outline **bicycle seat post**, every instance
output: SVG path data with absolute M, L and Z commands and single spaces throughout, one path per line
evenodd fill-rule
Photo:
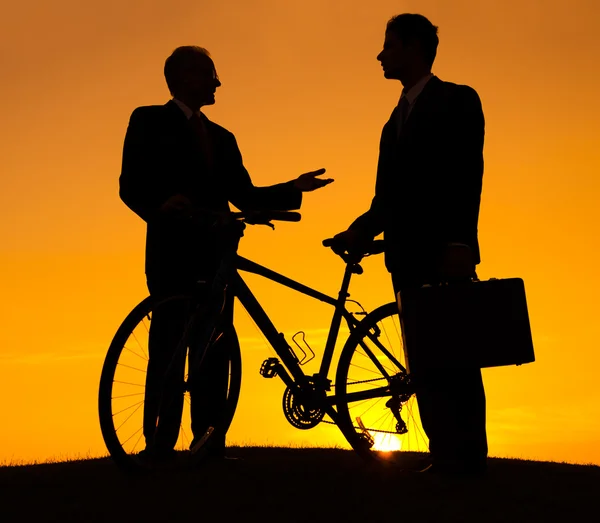
M 351 263 L 347 263 L 346 266 L 339 293 L 338 294 L 338 302 L 343 303 L 349 295 L 348 291 L 352 274 L 356 273 L 356 268 L 357 264 Z

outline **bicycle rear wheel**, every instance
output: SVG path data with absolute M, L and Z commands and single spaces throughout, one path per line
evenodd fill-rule
M 144 434 L 144 409 L 146 398 L 145 391 L 148 363 L 149 335 L 153 316 L 163 308 L 175 305 L 182 309 L 192 310 L 195 305 L 195 298 L 188 296 L 180 295 L 157 300 L 150 296 L 144 300 L 131 311 L 117 331 L 110 345 L 104 363 L 101 375 L 98 402 L 100 425 L 104 441 L 111 456 L 120 467 L 132 471 L 140 470 L 145 467 L 139 455 L 146 445 Z M 235 335 L 233 341 L 222 348 L 227 351 L 228 367 L 227 400 L 219 424 L 221 433 L 226 432 L 232 420 L 239 396 L 241 381 L 241 354 Z M 180 356 L 186 359 L 184 377 L 180 389 L 184 395 L 184 406 L 175 450 L 187 451 L 192 441 L 190 426 L 190 398 L 186 382 L 188 369 L 187 358 L 187 340 L 182 338 L 172 360 Z
M 378 308 L 365 317 L 347 341 L 341 353 L 336 375 L 336 399 L 339 427 L 354 450 L 364 458 L 384 464 L 403 466 L 413 458 L 407 453 L 428 451 L 428 441 L 422 428 L 416 400 L 407 369 L 406 356 L 403 345 L 397 303 L 389 303 Z

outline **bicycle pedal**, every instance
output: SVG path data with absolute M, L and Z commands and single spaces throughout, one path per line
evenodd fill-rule
M 373 447 L 375 442 L 373 437 L 363 423 L 360 417 L 356 417 L 356 421 L 361 431 L 359 438 L 362 445 L 369 449 Z
M 280 365 L 278 358 L 271 357 L 273 358 L 267 358 L 262 364 L 260 370 L 260 375 L 266 378 L 275 378 L 278 374 L 277 370 Z

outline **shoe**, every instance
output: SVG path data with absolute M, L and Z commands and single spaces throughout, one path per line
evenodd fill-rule
M 207 453 L 199 452 L 195 454 L 190 454 L 189 461 L 189 466 L 193 468 L 201 468 L 205 466 L 224 464 L 222 465 L 241 463 L 244 458 L 229 456 L 224 453 L 217 453 L 213 452 Z
M 165 449 L 159 450 L 150 448 L 146 448 L 138 453 L 137 457 L 142 464 L 150 466 L 170 463 L 176 460 L 177 452 L 173 449 Z
M 218 461 L 226 462 L 236 462 L 243 461 L 243 458 L 231 456 L 229 456 L 224 453 L 216 453 L 212 454 L 208 454 L 206 458 L 207 462 L 208 461 L 220 462 Z
M 433 460 L 432 456 L 428 454 L 423 457 L 421 457 L 417 460 L 416 464 L 412 467 L 413 471 L 417 471 L 420 472 L 426 469 L 432 464 Z

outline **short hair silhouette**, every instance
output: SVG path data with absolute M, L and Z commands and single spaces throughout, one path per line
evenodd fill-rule
M 167 85 L 171 94 L 174 95 L 180 86 L 180 80 L 182 71 L 189 67 L 197 61 L 199 57 L 210 57 L 208 50 L 198 46 L 180 46 L 174 50 L 170 56 L 166 59 L 164 67 L 164 74 Z
M 438 31 L 438 27 L 433 25 L 425 16 L 418 14 L 404 13 L 393 17 L 388 21 L 387 30 L 393 32 L 400 40 L 405 45 L 411 45 L 417 43 L 420 47 L 424 59 L 431 68 L 436 56 L 439 39 L 437 35 Z

